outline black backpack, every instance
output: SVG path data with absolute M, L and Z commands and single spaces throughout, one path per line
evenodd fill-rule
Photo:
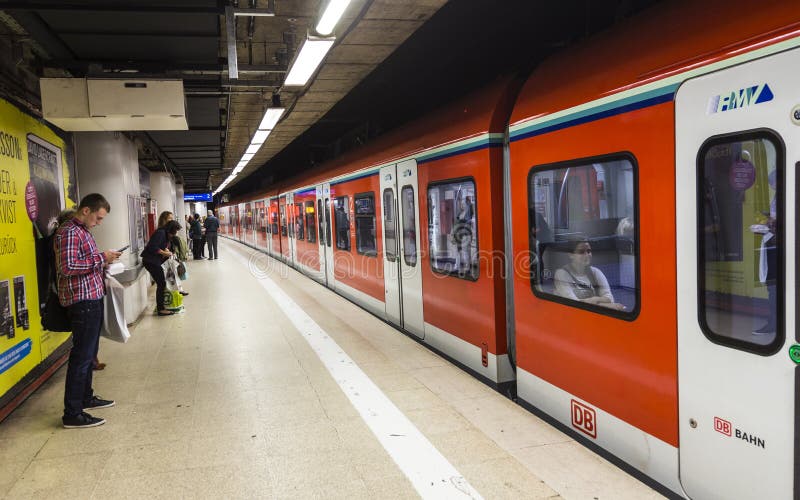
M 48 236 L 42 239 L 45 250 L 43 253 L 46 257 L 47 265 L 47 294 L 42 313 L 41 318 L 42 327 L 46 330 L 56 332 L 71 332 L 72 328 L 69 313 L 69 309 L 61 305 L 58 298 L 58 292 L 56 262 L 54 243 L 55 243 L 55 231 Z

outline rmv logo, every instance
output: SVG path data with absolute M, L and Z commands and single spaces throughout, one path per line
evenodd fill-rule
M 596 413 L 594 409 L 573 399 L 571 402 L 571 406 L 572 424 L 575 428 L 593 438 L 597 437 Z
M 709 114 L 733 110 L 752 105 L 770 101 L 775 98 L 769 86 L 765 83 L 718 95 L 710 98 L 708 108 Z

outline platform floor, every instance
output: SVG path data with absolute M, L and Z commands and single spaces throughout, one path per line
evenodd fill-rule
M 0 498 L 168 498 L 468 498 L 463 492 L 482 498 L 648 499 L 661 497 L 654 491 L 392 327 L 294 271 L 237 243 L 221 239 L 219 260 L 190 261 L 185 314 L 162 318 L 147 314 L 131 329 L 132 338 L 125 346 L 102 339 L 99 358 L 108 366 L 95 374 L 95 390 L 101 397 L 116 399 L 116 407 L 93 412 L 108 419 L 105 425 L 90 429 L 67 430 L 60 427 L 65 371 L 63 367 L 0 425 Z M 413 427 L 391 437 L 400 441 L 419 430 L 420 439 L 406 447 L 382 444 L 366 423 L 387 416 Z M 317 342 L 335 342 L 346 355 L 333 351 L 333 357 L 366 377 L 330 375 L 331 353 L 308 342 L 316 326 Z M 366 420 L 353 384 L 372 387 L 379 389 L 367 403 Z M 440 486 L 424 474 L 456 472 Z M 298 317 L 297 305 L 314 321 Z

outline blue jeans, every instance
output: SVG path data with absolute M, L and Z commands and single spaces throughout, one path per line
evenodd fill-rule
M 64 417 L 73 417 L 82 413 L 84 403 L 89 401 L 93 398 L 92 379 L 92 373 L 93 361 L 97 355 L 99 346 L 99 338 L 104 314 L 103 299 L 82 301 L 69 306 L 71 316 L 73 345 L 69 357 L 67 371 L 64 401 L 65 406 Z

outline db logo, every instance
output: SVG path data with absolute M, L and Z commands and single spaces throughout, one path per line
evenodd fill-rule
M 728 436 L 732 436 L 732 427 L 731 423 L 723 419 L 714 416 L 714 429 L 719 432 Z
M 591 437 L 595 439 L 597 434 L 596 421 L 596 413 L 594 409 L 579 402 L 573 399 L 571 402 L 572 426 Z

